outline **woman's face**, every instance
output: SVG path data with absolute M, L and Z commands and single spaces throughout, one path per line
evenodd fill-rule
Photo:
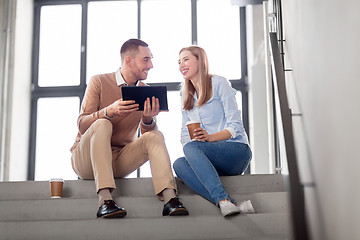
M 197 81 L 198 76 L 199 72 L 199 66 L 197 58 L 189 51 L 187 50 L 185 50 L 181 52 L 179 56 L 179 69 L 185 79 L 190 79 L 194 81 Z

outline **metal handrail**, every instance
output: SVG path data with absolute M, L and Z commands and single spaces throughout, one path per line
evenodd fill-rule
M 278 43 L 277 34 L 275 33 L 269 33 L 271 59 L 272 77 L 275 101 L 275 111 L 278 115 L 277 121 L 282 124 L 284 141 L 285 142 L 286 156 L 288 164 L 290 189 L 290 197 L 292 216 L 294 238 L 300 240 L 305 240 L 309 239 L 308 230 L 306 222 L 304 188 L 300 181 L 296 152 L 294 141 L 291 110 L 289 107 L 285 83 L 285 77 L 283 65 Z

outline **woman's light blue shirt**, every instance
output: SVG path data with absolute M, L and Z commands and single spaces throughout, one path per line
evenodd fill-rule
M 214 75 L 212 78 L 212 86 L 213 96 L 207 103 L 200 107 L 197 107 L 197 96 L 195 92 L 194 96 L 194 108 L 190 110 L 182 110 L 182 117 L 181 140 L 182 146 L 191 141 L 186 125 L 187 121 L 200 121 L 202 128 L 208 132 L 208 134 L 213 134 L 226 129 L 230 132 L 231 138 L 224 141 L 235 142 L 239 142 L 248 144 L 248 138 L 244 128 L 241 116 L 241 112 L 238 108 L 235 96 L 237 91 L 231 87 L 230 81 L 223 77 Z

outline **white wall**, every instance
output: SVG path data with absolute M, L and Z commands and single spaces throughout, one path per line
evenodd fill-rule
M 251 174 L 262 174 L 275 173 L 275 168 L 274 155 L 270 148 L 273 146 L 269 140 L 272 136 L 270 131 L 269 133 L 268 123 L 272 116 L 270 114 L 267 108 L 266 70 L 265 59 L 264 26 L 264 18 L 263 7 L 260 3 L 259 5 L 250 5 L 246 7 L 247 42 L 248 73 L 249 87 L 249 113 L 250 143 L 253 153 L 253 157 L 250 165 L 251 169 Z
M 33 13 L 34 5 L 33 0 L 18 0 L 16 6 L 15 39 L 14 65 L 13 72 L 13 83 L 12 104 L 11 117 L 12 115 L 11 127 L 10 150 L 8 176 L 10 181 L 22 180 L 26 180 L 27 175 L 29 136 L 31 92 L 31 67 L 32 45 Z
M 359 190 L 360 178 L 360 156 L 359 152 L 360 142 L 360 15 L 360 2 L 356 0 L 316 0 L 283 0 L 283 18 L 287 65 L 294 70 L 286 74 L 287 82 L 294 87 L 295 91 L 291 91 L 290 97 L 297 110 L 303 115 L 295 120 L 296 140 L 303 182 L 314 182 L 316 187 L 307 187 L 306 192 L 308 214 L 311 218 L 310 223 L 314 239 L 360 239 L 359 221 L 360 217 L 360 194 Z

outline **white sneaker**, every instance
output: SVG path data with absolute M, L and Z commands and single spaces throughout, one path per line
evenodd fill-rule
M 219 204 L 221 212 L 224 217 L 235 215 L 240 213 L 240 209 L 235 205 L 232 202 L 224 200 L 222 202 L 221 200 Z
M 248 214 L 255 213 L 255 209 L 254 209 L 252 204 L 250 200 L 247 200 L 240 203 L 239 207 L 238 207 L 241 212 L 241 213 Z

